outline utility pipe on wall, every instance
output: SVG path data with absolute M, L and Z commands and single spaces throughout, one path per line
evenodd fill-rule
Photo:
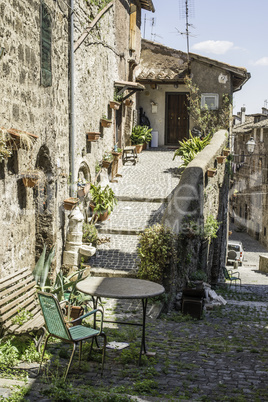
M 75 178 L 75 125 L 74 102 L 74 0 L 70 0 L 71 17 L 70 20 L 70 162 L 71 184 L 71 196 L 75 196 L 75 184 L 74 186 Z

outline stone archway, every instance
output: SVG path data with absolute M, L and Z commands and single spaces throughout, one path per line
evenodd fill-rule
M 79 181 L 79 180 L 83 182 L 90 182 L 91 180 L 91 176 L 89 167 L 87 163 L 83 161 L 80 165 L 78 172 L 78 176 L 77 180 Z

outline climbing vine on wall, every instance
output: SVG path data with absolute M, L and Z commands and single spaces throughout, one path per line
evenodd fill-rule
M 185 83 L 189 90 L 188 100 L 189 104 L 188 110 L 190 115 L 193 119 L 195 123 L 198 128 L 202 133 L 202 137 L 214 133 L 220 129 L 229 129 L 231 101 L 228 94 L 223 94 L 221 107 L 217 110 L 209 110 L 206 104 L 204 108 L 201 108 L 201 97 L 199 89 L 197 85 L 193 83 L 190 77 L 185 77 Z

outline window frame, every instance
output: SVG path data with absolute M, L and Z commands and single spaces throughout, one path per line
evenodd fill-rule
M 211 110 L 218 110 L 219 108 L 219 94 L 217 93 L 202 93 L 201 96 L 201 109 L 204 110 L 204 109 Z M 213 107 L 209 106 L 206 101 L 206 97 L 207 99 L 209 97 L 214 97 L 215 102 L 215 106 Z

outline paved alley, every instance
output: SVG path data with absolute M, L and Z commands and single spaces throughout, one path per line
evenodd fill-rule
M 97 253 L 90 260 L 91 271 L 93 275 L 131 275 L 136 272 L 136 267 L 138 236 L 145 228 L 161 221 L 162 216 L 168 198 L 179 182 L 179 172 L 178 167 L 181 161 L 178 157 L 173 161 L 174 150 L 162 148 L 152 148 L 137 155 L 139 160 L 137 164 L 133 166 L 132 162 L 127 162 L 120 171 L 121 177 L 116 178 L 117 182 L 110 184 L 115 193 L 118 203 L 109 218 L 97 226 L 100 236 L 108 237 L 109 241 L 98 246 Z

